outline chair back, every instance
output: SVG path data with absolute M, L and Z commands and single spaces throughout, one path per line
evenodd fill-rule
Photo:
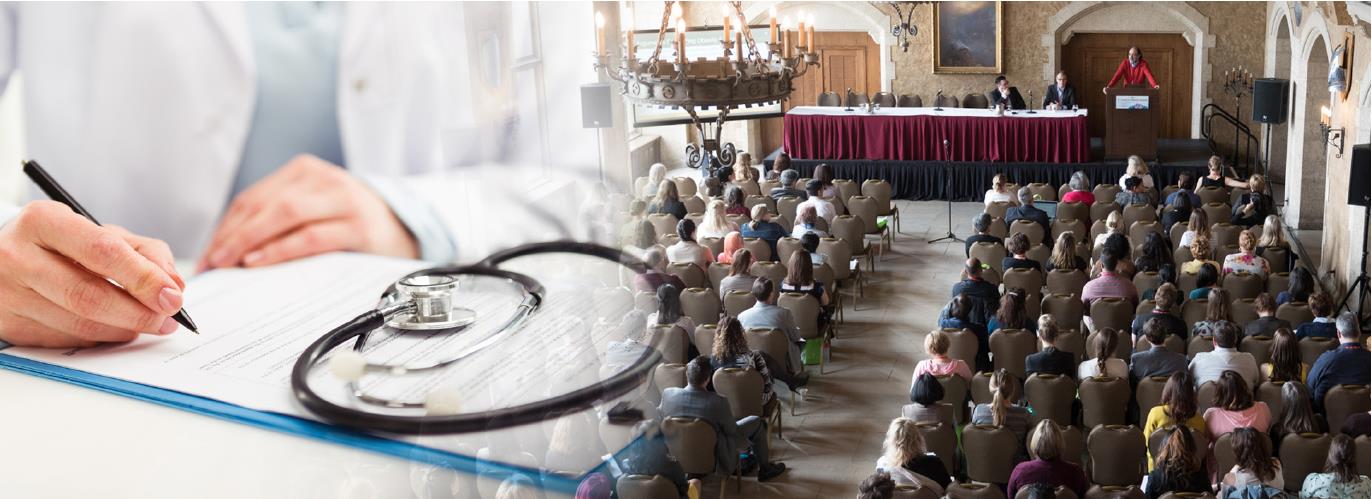
M 722 306 L 717 292 L 712 289 L 698 288 L 689 288 L 681 292 L 680 300 L 683 313 L 691 318 L 697 324 L 713 324 L 718 322 Z
M 990 107 L 990 101 L 986 95 L 969 93 L 965 95 L 962 101 L 962 108 L 982 109 L 986 109 Z
M 968 381 L 960 376 L 953 374 L 936 376 L 935 377 L 942 387 L 944 391 L 944 395 L 940 402 L 948 404 L 955 409 L 953 412 L 954 419 L 957 424 L 963 424 L 965 419 L 967 391 L 969 390 Z
M 1107 486 L 1093 485 L 1087 492 L 1083 499 L 1145 499 L 1147 497 L 1137 485 L 1121 486 Z
M 1146 470 L 1145 440 L 1141 430 L 1135 426 L 1103 425 L 1093 428 L 1087 439 L 1088 451 L 1092 457 L 1091 482 L 1102 485 L 1125 486 L 1137 483 Z
M 935 107 L 947 107 L 956 108 L 961 107 L 959 101 L 956 97 L 949 95 L 940 95 L 942 94 L 936 96 L 935 101 Z
M 985 206 L 984 211 L 992 217 L 997 218 L 1004 219 L 1011 205 L 1011 203 L 1007 201 L 996 201 Z
M 1256 297 L 1265 290 L 1265 283 L 1262 276 L 1247 272 L 1240 271 L 1228 274 L 1224 277 L 1221 287 L 1227 291 L 1231 297 L 1239 299 L 1247 298 L 1251 299 Z
M 1057 190 L 1045 183 L 1037 182 L 1027 184 L 1035 199 L 1046 201 L 1058 201 L 1058 195 Z
M 1085 285 L 1089 280 L 1088 276 L 1082 270 L 1057 269 L 1048 272 L 1046 277 L 1047 291 L 1050 295 L 1059 293 L 1070 294 L 1080 297 Z
M 744 204 L 747 207 L 750 213 L 753 207 L 757 205 L 765 205 L 769 211 L 775 213 L 775 202 L 771 197 L 757 194 L 751 194 L 745 197 Z
M 1072 489 L 1060 485 L 1055 488 L 1054 495 L 1055 499 L 1078 499 L 1078 497 Z M 1016 494 L 1014 499 L 1027 499 L 1031 492 L 1030 487 L 1020 487 Z
M 1255 298 L 1241 298 L 1231 301 L 1230 313 L 1232 321 L 1239 325 L 1245 325 L 1259 318 L 1255 309 Z
M 861 187 L 854 181 L 850 179 L 834 179 L 833 184 L 836 189 L 838 199 L 842 200 L 846 204 L 848 200 L 854 196 L 861 195 Z
M 1024 219 L 1019 219 L 1009 224 L 1009 235 L 1013 235 L 1019 233 L 1025 234 L 1030 246 L 1041 244 L 1044 242 L 1045 232 L 1043 226 L 1035 222 Z
M 1196 323 L 1204 320 L 1209 299 L 1203 298 L 1202 299 L 1192 300 L 1189 299 L 1183 302 L 1181 317 L 1188 329 L 1193 328 Z
M 948 357 L 950 358 L 963 360 L 969 367 L 975 369 L 976 363 L 976 358 L 979 352 L 979 343 L 975 334 L 971 330 L 963 329 L 948 329 L 946 328 L 942 330 L 950 338 L 950 347 L 948 351 Z
M 733 368 L 722 368 L 715 371 L 712 377 L 712 382 L 716 393 L 726 398 L 731 411 L 735 418 L 741 418 L 749 416 L 763 417 L 763 394 L 764 380 L 758 372 L 751 369 Z
M 1355 413 L 1364 413 L 1370 411 L 1369 403 L 1372 399 L 1367 385 L 1337 385 L 1327 391 L 1323 400 L 1328 426 L 1331 430 L 1343 427 L 1348 416 Z
M 1238 202 L 1243 196 L 1251 192 L 1250 190 L 1245 187 L 1237 187 L 1229 189 L 1229 195 L 1228 204 L 1232 206 L 1239 203 Z
M 1166 383 L 1168 380 L 1168 376 L 1152 376 L 1140 379 L 1135 390 L 1135 399 L 1139 409 L 1139 414 L 1141 419 L 1145 418 L 1153 407 L 1161 405 L 1162 394 Z
M 1263 402 L 1267 404 L 1270 413 L 1274 415 L 1280 415 L 1284 409 L 1284 405 L 1281 393 L 1283 386 L 1286 382 L 1282 381 L 1276 381 L 1264 380 L 1259 385 L 1256 391 L 1255 400 Z
M 1218 387 L 1217 383 L 1213 381 L 1207 381 L 1199 386 L 1196 391 L 1197 397 L 1197 414 L 1204 414 L 1205 411 L 1214 405 Z
M 776 200 L 776 208 L 777 212 L 780 216 L 784 216 L 791 220 L 797 220 L 797 216 L 796 207 L 802 202 L 798 196 L 784 196 Z
M 864 235 L 866 232 L 866 222 L 859 217 L 851 215 L 841 215 L 836 217 L 831 225 L 830 233 L 842 239 L 848 243 L 852 254 L 858 255 L 865 254 L 866 248 Z
M 1091 213 L 1091 206 L 1077 202 L 1059 202 L 1055 215 L 1055 219 L 1059 221 L 1069 221 L 1073 220 L 1081 222 L 1083 230 L 1092 220 Z M 1084 231 L 1078 235 L 1084 237 L 1087 233 Z
M 1097 329 L 1110 328 L 1117 330 L 1129 331 L 1134 314 L 1134 305 L 1125 299 L 1116 297 L 1107 297 L 1098 299 L 1090 305 L 1090 315 Z M 1125 342 L 1127 349 L 1130 342 Z
M 820 306 L 818 301 L 814 296 L 804 293 L 787 292 L 781 294 L 776 302 L 779 307 L 789 310 L 800 332 L 801 337 L 807 339 L 817 338 L 820 334 L 819 326 Z
M 718 328 L 718 323 L 706 323 L 697 325 L 696 329 L 692 335 L 692 340 L 698 351 L 701 355 L 709 355 L 713 350 L 713 344 Z
M 1204 203 L 1200 208 L 1207 216 L 1207 220 L 1211 221 L 1212 225 L 1221 222 L 1226 223 L 1230 218 L 1230 208 L 1227 203 L 1217 202 Z M 1216 241 L 1212 237 L 1212 244 Z
M 858 107 L 871 101 L 867 93 L 860 93 L 849 91 L 846 96 L 845 105 L 848 107 Z
M 1237 460 L 1232 441 L 1232 433 L 1226 432 L 1216 438 L 1212 450 L 1216 464 L 1215 470 L 1231 470 Z
M 697 239 L 697 243 L 709 249 L 711 254 L 717 257 L 723 252 L 723 242 L 722 238 L 716 237 L 702 237 Z
M 653 382 L 656 389 L 649 392 L 653 395 L 660 401 L 661 393 L 668 388 L 682 388 L 687 385 L 686 372 L 686 365 L 681 363 L 664 363 L 655 367 L 653 375 Z
M 1008 483 L 1011 472 L 1015 464 L 1015 452 L 1008 452 L 1007 449 L 1017 449 L 1019 445 L 1014 434 L 1008 428 L 980 425 L 968 425 L 963 429 L 962 438 L 964 455 L 967 456 L 967 477 L 973 481 L 1003 485 Z
M 772 261 L 772 251 L 766 240 L 760 238 L 744 237 L 743 248 L 748 250 L 752 253 L 755 262 Z
M 871 179 L 864 181 L 861 185 L 861 194 L 872 198 L 876 200 L 878 208 L 878 214 L 884 216 L 891 214 L 892 185 L 888 181 L 881 179 Z
M 1317 434 L 1311 433 L 1289 433 L 1283 437 L 1279 449 L 1279 458 L 1282 463 L 1282 473 L 1286 482 L 1285 487 L 1288 491 L 1299 491 L 1308 475 L 1322 472 L 1332 439 L 1330 435 L 1326 433 Z
M 687 288 L 701 288 L 709 285 L 708 281 L 700 267 L 691 262 L 679 262 L 667 264 L 666 273 L 676 276 L 681 279 Z
M 731 265 L 727 263 L 717 262 L 712 262 L 707 269 L 707 279 L 709 280 L 711 289 L 719 290 L 721 281 L 728 276 L 731 270 Z
M 1079 362 L 1086 358 L 1086 339 L 1078 329 L 1073 328 L 1060 331 L 1054 345 L 1058 350 L 1072 353 L 1074 356 L 1074 361 Z
M 777 241 L 777 261 L 783 264 L 789 264 L 791 256 L 795 252 L 804 250 L 802 242 L 798 239 L 793 237 L 788 236 L 782 238 Z
M 1016 268 L 1006 270 L 1002 275 L 1002 281 L 1007 289 L 1015 287 L 1021 288 L 1033 295 L 1041 295 L 1041 291 L 1044 284 L 1044 277 L 1042 272 L 1036 269 L 1028 268 Z
M 1084 206 L 1081 210 L 1085 215 L 1081 218 L 1066 218 L 1061 210 L 1061 206 L 1068 205 L 1083 206 L 1077 203 L 1060 203 L 1057 218 L 1052 221 L 1050 238 L 1055 242 L 1062 233 L 1069 232 L 1073 234 L 1079 244 L 1083 242 L 1089 242 L 1089 228 L 1084 221 L 1089 214 Z
M 956 473 L 958 461 L 957 457 L 957 436 L 955 428 L 942 423 L 916 422 L 916 428 L 923 438 L 928 451 L 936 455 L 943 463 L 945 468 L 951 475 Z
M 712 474 L 716 467 L 716 432 L 711 424 L 698 418 L 680 417 L 670 417 L 663 420 L 662 427 L 668 449 L 680 464 L 686 473 L 704 475 Z
M 1195 457 L 1198 463 L 1203 463 L 1209 451 L 1208 446 L 1208 437 L 1206 431 L 1199 431 L 1188 426 L 1181 426 L 1186 429 L 1191 435 L 1193 440 Z M 1155 430 L 1149 435 L 1147 444 L 1150 454 L 1156 458 L 1165 444 L 1171 433 L 1171 426 L 1166 427 L 1161 427 Z
M 1049 419 L 1062 426 L 1069 426 L 1072 422 L 1072 408 L 1073 402 L 1076 397 L 1077 385 L 1071 377 L 1059 375 L 1038 373 L 1028 377 L 1024 384 L 1024 393 L 1029 407 L 1033 409 L 1030 416 L 1031 426 L 1037 425 L 1040 420 Z
M 1168 231 L 1168 240 L 1175 245 L 1179 242 L 1187 229 L 1186 223 L 1178 222 L 1173 224 Z
M 817 106 L 828 107 L 839 107 L 843 105 L 843 103 L 839 95 L 836 92 L 828 91 L 820 94 L 817 100 Z
M 671 480 L 661 475 L 624 475 L 619 478 L 615 488 L 619 499 L 651 499 L 669 497 L 676 497 L 678 493 L 676 486 Z
M 1173 251 L 1173 260 L 1174 266 L 1179 270 L 1184 263 L 1194 260 L 1189 246 L 1178 246 Z M 1182 292 L 1186 292 L 1196 287 L 1197 273 L 1178 273 L 1178 287 Z M 1190 276 L 1189 284 L 1185 282 L 1186 276 Z
M 1008 228 L 1003 218 L 997 217 L 993 217 L 990 226 L 988 227 L 987 234 L 1003 240 L 1008 236 Z
M 704 214 L 706 206 L 705 200 L 697 196 L 691 196 L 693 197 L 682 198 L 681 200 L 686 209 L 687 213 L 693 215 L 699 215 Z
M 1130 395 L 1129 383 L 1126 378 L 1112 377 L 1093 377 L 1085 379 L 1080 383 L 1079 390 L 1082 407 L 1083 423 L 1086 428 L 1093 428 L 1099 425 L 1121 425 L 1126 423 L 1126 410 Z
M 663 213 L 653 213 L 645 216 L 645 220 L 649 221 L 653 225 L 657 238 L 669 234 L 675 234 L 675 230 L 678 220 L 674 215 Z
M 1090 218 L 1093 222 L 1106 220 L 1111 212 L 1121 211 L 1120 205 L 1112 201 L 1114 199 L 1113 196 L 1109 198 L 1103 198 L 1098 195 L 1095 203 L 1090 206 Z M 1100 190 L 1099 186 L 1096 190 Z
M 999 243 L 989 242 L 976 242 L 971 247 L 969 253 L 971 257 L 978 258 L 983 264 L 988 265 L 998 273 L 1003 272 L 1002 261 L 1006 255 L 1006 251 L 1003 245 Z
M 1290 255 L 1289 251 L 1286 247 L 1278 246 L 1268 247 L 1263 249 L 1263 256 L 1269 263 L 1269 271 L 1273 273 L 1284 272 L 1289 272 L 1290 268 Z
M 833 279 L 840 281 L 846 280 L 851 276 L 853 268 L 851 267 L 852 253 L 848 243 L 841 239 L 831 237 L 821 238 L 816 252 L 824 256 L 825 263 L 833 270 Z
M 1132 337 L 1130 330 L 1127 328 L 1115 330 L 1116 338 L 1116 348 L 1111 357 L 1128 361 L 1131 357 L 1134 345 L 1131 343 Z M 1087 351 L 1085 359 L 1095 359 L 1095 346 L 1097 342 L 1102 341 L 1100 336 L 1105 331 L 1098 329 L 1087 337 L 1086 341 Z
M 1148 233 L 1157 233 L 1161 235 L 1166 235 L 1160 222 L 1153 220 L 1138 221 L 1129 225 L 1127 236 L 1131 243 L 1137 247 L 1145 243 Z
M 1239 351 L 1250 353 L 1255 358 L 1258 365 L 1269 363 L 1271 359 L 1271 352 L 1273 344 L 1273 338 L 1266 336 L 1243 336 L 1238 346 Z
M 1192 335 L 1188 341 L 1186 353 L 1189 359 L 1193 359 L 1198 353 L 1214 351 L 1213 339 L 1209 337 L 1197 335 Z
M 749 274 L 758 277 L 765 277 L 772 281 L 774 286 L 778 288 L 787 275 L 787 267 L 782 263 L 771 261 L 759 261 L 752 264 L 749 269 Z
M 785 333 L 779 329 L 759 328 L 749 328 L 744 331 L 744 336 L 751 349 L 765 353 L 780 364 L 785 365 L 789 354 L 789 340 Z M 706 351 L 702 351 L 703 356 Z
M 891 92 L 877 92 L 873 97 L 873 103 L 880 105 L 882 107 L 896 107 L 897 105 L 896 98 Z
M 1005 499 L 1005 496 L 999 487 L 982 483 L 966 482 L 952 482 L 945 490 L 945 499 Z
M 1034 334 L 1024 329 L 1009 329 L 1001 328 L 991 334 L 989 338 L 989 342 L 994 369 L 998 370 L 1003 368 L 1019 379 L 1025 379 L 1025 357 L 1038 351 L 1038 343 Z
M 897 101 L 897 107 L 923 107 L 922 99 L 919 95 L 901 94 Z
M 649 313 L 651 313 L 657 309 L 656 298 L 655 293 L 643 292 L 637 292 L 634 296 L 634 308 Z
M 750 292 L 741 290 L 735 290 L 729 292 L 725 295 L 723 303 L 726 315 L 733 317 L 737 317 L 742 312 L 750 308 L 756 304 L 756 299 Z
M 862 220 L 864 225 L 864 233 L 869 234 L 880 233 L 880 229 L 878 223 L 878 202 L 873 198 L 862 195 L 857 195 L 848 200 L 848 208 L 851 215 Z
M 684 363 L 688 361 L 688 345 L 690 341 L 686 333 L 679 326 L 671 324 L 653 326 L 651 330 L 652 344 L 662 355 L 664 362 L 673 363 Z
M 1135 223 L 1142 222 L 1156 221 L 1156 213 L 1151 205 L 1143 204 L 1132 204 L 1122 208 L 1122 219 L 1123 227 L 1128 228 L 1132 228 Z
M 1277 309 L 1276 317 L 1286 321 L 1294 326 L 1313 321 L 1314 315 L 1307 302 L 1295 302 L 1293 301 L 1281 304 Z
M 1195 190 L 1195 193 L 1200 199 L 1202 206 L 1212 203 L 1227 203 L 1229 199 L 1229 194 L 1225 188 L 1217 186 L 1205 186 Z

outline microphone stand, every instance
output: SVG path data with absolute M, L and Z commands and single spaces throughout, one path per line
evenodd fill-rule
M 1031 89 L 1029 92 L 1029 100 L 1026 104 L 1027 112 L 1026 114 L 1037 114 L 1033 107 L 1034 98 L 1034 94 Z
M 945 162 L 943 172 L 945 179 L 945 197 L 947 201 L 947 216 L 948 226 L 946 235 L 938 238 L 927 241 L 927 243 L 931 244 L 944 241 L 965 242 L 954 234 L 952 230 L 952 165 L 948 139 L 944 137 L 942 144 L 945 151 Z
M 943 111 L 939 103 L 941 100 L 942 92 L 943 91 L 939 90 L 936 95 L 935 100 L 935 104 L 934 111 Z

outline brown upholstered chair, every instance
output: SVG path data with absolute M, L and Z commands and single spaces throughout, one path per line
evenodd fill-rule
M 1075 381 L 1071 377 L 1059 375 L 1038 373 L 1028 377 L 1024 384 L 1024 392 L 1027 405 L 1033 409 L 1030 418 L 1032 426 L 1045 419 L 1049 419 L 1062 426 L 1072 425 L 1072 406 L 1076 395 L 1077 387 Z
M 1083 423 L 1086 428 L 1094 428 L 1098 425 L 1123 425 L 1126 420 L 1126 410 L 1130 394 L 1129 383 L 1128 379 L 1116 377 L 1093 377 L 1082 380 L 1079 386 L 1079 394 L 1082 406 L 1082 415 Z
M 1038 351 L 1038 342 L 1034 334 L 1024 329 L 1006 329 L 1002 328 L 990 334 L 989 341 L 994 370 L 1005 369 L 1018 379 L 1025 379 L 1025 360 L 1027 356 Z
M 721 309 L 721 304 L 717 293 L 712 289 L 696 287 L 686 289 L 680 293 L 681 312 L 690 317 L 697 324 L 713 324 L 719 321 Z
M 1046 235 L 1043 227 L 1036 222 L 1025 219 L 1019 219 L 1009 224 L 1009 229 L 1008 234 L 1012 236 L 1017 233 L 1023 233 L 1028 239 L 1030 247 L 1031 246 L 1043 243 Z
M 1370 411 L 1369 402 L 1372 398 L 1367 385 L 1338 385 L 1329 390 L 1325 395 L 1323 403 L 1329 428 L 1334 431 L 1342 428 L 1347 417 L 1351 414 Z
M 1268 407 L 1271 414 L 1276 415 L 1280 415 L 1284 409 L 1284 403 L 1281 394 L 1282 387 L 1287 382 L 1281 381 L 1269 381 L 1265 380 L 1256 388 L 1255 400 L 1264 402 Z
M 1140 419 L 1145 419 L 1152 408 L 1161 404 L 1161 400 L 1163 391 L 1168 378 L 1167 376 L 1151 376 L 1140 380 L 1135 390 L 1135 399 L 1139 408 Z
M 1006 428 L 993 426 L 977 425 L 970 425 L 964 428 L 962 435 L 963 448 L 967 461 L 967 477 L 973 481 L 1003 485 L 1007 483 L 1014 466 L 1016 453 L 1008 450 L 1017 449 L 1019 445 L 1013 432 Z
M 953 482 L 945 489 L 945 499 L 1005 499 L 1005 496 L 999 487 L 982 483 L 964 482 Z
M 1002 244 L 990 242 L 977 242 L 972 245 L 969 251 L 970 256 L 979 259 L 983 264 L 988 265 L 999 274 L 1003 271 L 1002 264 L 1002 259 L 1008 254 Z
M 970 367 L 975 368 L 976 364 L 976 358 L 979 352 L 979 343 L 975 335 L 971 330 L 943 329 L 943 332 L 949 337 L 951 345 L 948 351 L 948 357 L 962 360 Z
M 1103 425 L 1095 427 L 1090 433 L 1087 440 L 1088 450 L 1092 457 L 1091 474 L 1090 478 L 1092 483 L 1103 485 L 1125 486 L 1136 483 L 1146 470 L 1145 440 L 1140 429 L 1134 426 Z
M 1057 486 L 1054 492 L 1054 497 L 1057 499 L 1078 499 L 1078 497 L 1074 491 L 1064 486 Z M 1016 494 L 1015 499 L 1028 499 L 1030 492 L 1030 487 L 1021 487 Z
M 703 270 L 698 266 L 693 263 L 685 262 L 678 263 L 672 263 L 667 265 L 666 272 L 680 278 L 687 288 L 702 288 L 710 284 Z
M 756 298 L 749 292 L 741 290 L 731 291 L 725 295 L 723 302 L 725 313 L 732 317 L 737 317 L 738 314 L 750 308 L 756 304 Z
M 1301 352 L 1302 362 L 1312 366 L 1315 362 L 1324 352 L 1336 349 L 1339 341 L 1333 338 L 1315 337 L 1312 336 L 1299 340 L 1299 347 Z M 1297 323 L 1292 323 L 1294 327 Z
M 1276 315 L 1277 318 L 1285 320 L 1294 326 L 1312 321 L 1314 316 L 1307 302 L 1287 302 L 1279 306 Z
M 1134 317 L 1134 305 L 1129 301 L 1122 298 L 1113 297 L 1099 298 L 1091 304 L 1090 314 L 1096 330 L 1111 328 L 1117 330 L 1129 331 Z M 1125 347 L 1129 348 L 1130 342 L 1125 342 Z
M 917 95 L 903 94 L 899 96 L 897 103 L 897 107 L 923 107 L 923 103 L 921 97 Z
M 1203 463 L 1209 451 L 1208 445 L 1208 437 L 1205 431 L 1199 431 L 1191 427 L 1183 426 L 1191 435 L 1193 440 L 1195 456 L 1198 462 Z M 1148 448 L 1150 453 L 1155 459 L 1165 444 L 1172 431 L 1172 426 L 1155 429 L 1148 437 Z
M 990 389 L 990 380 L 993 374 L 989 371 L 979 372 L 974 374 L 969 387 L 973 404 L 978 404 L 991 403 L 993 396 Z M 1017 393 L 1022 393 L 1022 391 L 1017 391 Z
M 1093 485 L 1087 492 L 1083 499 L 1145 499 L 1146 497 L 1142 490 L 1136 485 L 1122 486 L 1107 486 Z
M 969 388 L 967 380 L 957 375 L 951 374 L 949 375 L 935 376 L 944 390 L 944 397 L 939 401 L 951 405 L 954 409 L 954 419 L 956 423 L 963 424 L 968 420 L 966 399 Z
M 662 422 L 662 429 L 668 449 L 680 464 L 685 472 L 690 474 L 705 475 L 713 473 L 716 468 L 715 446 L 716 436 L 714 428 L 710 423 L 700 419 L 683 417 L 669 417 Z
M 1265 283 L 1263 277 L 1249 272 L 1236 272 L 1225 275 L 1221 287 L 1227 291 L 1232 298 L 1255 298 L 1265 290 Z
M 1279 447 L 1285 486 L 1288 491 L 1299 491 L 1306 478 L 1309 474 L 1322 472 L 1332 439 L 1329 434 L 1300 433 L 1302 434 L 1291 433 L 1284 436 Z
M 1218 386 L 1215 381 L 1209 381 L 1200 385 L 1197 389 L 1197 414 L 1202 414 L 1214 404 Z
M 947 471 L 951 474 L 956 474 L 958 462 L 957 455 L 957 436 L 955 428 L 941 423 L 918 422 L 915 426 L 923 438 L 929 451 L 939 457 Z
M 1238 346 L 1238 351 L 1250 353 L 1256 360 L 1259 365 L 1270 362 L 1273 338 L 1265 336 L 1245 336 L 1241 340 Z
M 1187 354 L 1188 358 L 1193 358 L 1199 353 L 1213 351 L 1214 347 L 1213 338 L 1198 335 L 1194 335 L 1188 340 L 1187 347 Z

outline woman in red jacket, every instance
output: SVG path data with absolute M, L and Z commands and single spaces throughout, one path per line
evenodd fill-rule
M 1121 62 L 1114 75 L 1103 89 L 1103 93 L 1108 93 L 1108 89 L 1122 79 L 1125 85 L 1142 85 L 1145 81 L 1155 89 L 1160 88 L 1151 72 L 1147 62 L 1143 60 L 1140 50 L 1136 47 L 1130 47 L 1127 59 Z

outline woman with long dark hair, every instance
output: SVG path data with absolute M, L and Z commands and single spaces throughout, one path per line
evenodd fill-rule
M 1160 405 L 1153 407 L 1147 414 L 1143 434 L 1145 439 L 1158 429 L 1176 425 L 1183 425 L 1197 431 L 1205 431 L 1205 421 L 1198 413 L 1198 402 L 1193 378 L 1187 370 L 1172 373 L 1164 387 Z M 1153 457 L 1149 449 L 1149 470 L 1153 469 Z
M 1281 461 L 1273 457 L 1269 438 L 1266 434 L 1250 427 L 1237 427 L 1232 431 L 1231 440 L 1236 460 L 1234 467 L 1225 474 L 1221 482 L 1224 487 L 1244 488 L 1249 486 L 1258 485 L 1280 489 L 1284 487 Z
M 1156 499 L 1170 492 L 1187 492 L 1206 493 L 1211 492 L 1211 484 L 1203 462 L 1197 458 L 1196 444 L 1189 430 L 1183 426 L 1172 426 L 1165 442 L 1157 457 L 1152 469 L 1145 479 L 1144 492 L 1149 499 Z
M 1323 473 L 1312 473 L 1306 477 L 1300 492 L 1300 498 L 1363 499 L 1370 497 L 1369 476 L 1360 475 L 1357 466 L 1356 450 L 1353 438 L 1339 433 L 1332 440 Z
M 773 389 L 773 372 L 768 368 L 768 363 L 761 353 L 750 349 L 741 324 L 735 317 L 726 317 L 720 322 L 715 334 L 710 360 L 713 369 L 732 368 L 740 368 L 751 369 L 759 373 L 763 379 L 763 404 L 769 403 L 775 396 Z

